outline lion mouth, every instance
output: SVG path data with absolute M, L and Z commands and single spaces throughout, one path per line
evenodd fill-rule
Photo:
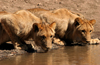
M 83 46 L 89 44 L 89 42 L 83 41 L 80 41 L 72 43 L 73 44 L 82 45 Z
M 49 51 L 49 49 L 44 47 L 38 46 L 36 49 L 38 53 L 45 53 Z
M 49 48 L 43 47 L 42 50 L 43 48 L 44 52 L 48 52 L 49 50 Z

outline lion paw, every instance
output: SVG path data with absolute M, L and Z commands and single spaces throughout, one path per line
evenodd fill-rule
M 96 39 L 91 39 L 90 44 L 91 45 L 95 44 L 99 44 L 100 42 L 100 41 L 97 37 Z
M 21 50 L 23 48 L 15 46 L 15 49 Z
M 54 39 L 53 43 L 59 45 L 65 45 L 65 42 L 64 42 L 59 39 L 54 38 Z
M 28 50 L 28 49 L 27 45 L 22 44 L 20 45 L 15 45 L 15 49 L 24 50 Z

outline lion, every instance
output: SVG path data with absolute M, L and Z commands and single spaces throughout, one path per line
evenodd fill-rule
M 46 10 L 40 8 L 40 9 L 38 8 L 34 8 L 36 9 L 26 9 L 29 11 L 34 14 L 38 17 L 50 24 L 51 23 L 55 21 L 57 25 L 55 31 L 56 31 L 54 41 L 59 40 L 59 39 L 62 40 L 61 45 L 69 45 L 75 42 L 75 43 L 77 42 L 83 44 L 95 44 L 100 42 L 100 40 L 98 39 L 91 39 L 91 33 L 93 32 L 94 28 L 93 26 L 96 22 L 94 19 L 90 20 L 85 19 L 83 15 L 78 13 L 70 12 L 72 11 L 68 10 L 65 8 L 58 9 L 50 11 Z
M 32 38 L 37 46 L 41 46 L 41 47 L 45 52 L 52 48 L 52 44 L 53 38 L 55 34 L 55 31 L 54 31 L 56 27 L 56 23 L 54 22 L 50 24 L 43 23 L 41 19 L 37 17 L 33 14 L 28 11 L 24 10 L 19 10 L 21 11 L 18 11 L 12 14 L 7 14 L 2 16 L 0 24 L 1 26 L 2 33 L 0 33 L 1 37 L 0 38 L 0 44 L 1 44 L 10 40 L 11 40 L 11 41 L 16 49 L 21 49 L 26 50 L 28 49 L 26 45 L 24 44 L 26 44 L 24 40 L 28 40 L 28 39 Z

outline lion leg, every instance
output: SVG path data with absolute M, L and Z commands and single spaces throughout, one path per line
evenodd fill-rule
M 99 44 L 100 42 L 100 41 L 97 37 L 96 39 L 91 39 L 89 44 L 91 45 L 95 44 Z
M 7 20 L 8 22 L 9 20 L 2 19 L 1 23 L 3 28 L 9 36 L 13 44 L 16 49 L 20 49 L 27 50 L 28 49 L 26 45 L 22 44 L 23 41 L 21 39 L 20 40 L 16 34 L 14 34 L 14 32 L 9 28 L 11 27 L 7 24 Z M 25 42 L 24 41 L 24 43 L 25 43 Z
M 61 39 L 53 38 L 53 43 L 59 45 L 65 45 L 65 42 L 60 40 Z
M 10 41 L 10 39 L 7 33 L 3 30 L 1 31 L 0 29 L 0 44 Z
M 2 27 L 0 22 L 0 44 L 4 43 L 8 41 L 10 41 L 10 39 L 8 35 Z

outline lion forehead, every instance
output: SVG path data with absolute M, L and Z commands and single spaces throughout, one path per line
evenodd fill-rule
M 41 27 L 43 28 L 39 30 L 38 35 L 41 36 L 45 35 L 46 36 L 54 35 L 55 33 L 55 31 L 51 28 L 47 26 L 45 27 Z
M 79 29 L 82 30 L 87 30 L 85 31 L 92 30 L 93 30 L 93 26 L 87 22 L 84 22 L 84 24 L 80 25 Z

